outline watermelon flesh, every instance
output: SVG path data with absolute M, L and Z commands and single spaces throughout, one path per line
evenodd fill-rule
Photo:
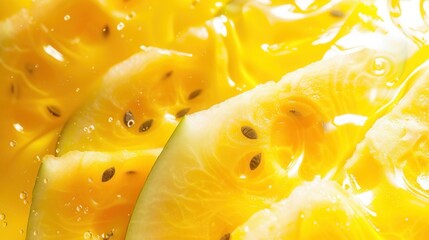
M 127 239 L 173 239 L 176 235 L 183 239 L 223 239 L 253 214 L 288 196 L 295 187 L 306 181 L 333 177 L 372 124 L 374 120 L 388 108 L 400 94 L 401 81 L 394 85 L 388 84 L 401 77 L 404 60 L 386 52 L 364 49 L 315 63 L 287 75 L 278 83 L 269 82 L 206 110 L 187 116 L 177 128 L 155 164 L 137 202 L 128 228 Z M 382 73 L 373 71 L 372 64 L 381 60 L 385 61 L 387 70 Z
M 40 168 L 33 194 L 33 201 L 29 221 L 27 239 L 121 239 L 125 238 L 126 228 L 135 202 L 151 167 L 159 153 L 161 149 L 143 151 L 93 152 L 72 151 L 60 157 L 46 156 Z

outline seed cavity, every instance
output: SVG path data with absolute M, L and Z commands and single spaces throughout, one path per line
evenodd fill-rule
M 260 165 L 261 161 L 261 153 L 260 153 L 256 155 L 250 160 L 249 166 L 250 170 L 254 170 Z
M 106 24 L 102 29 L 102 33 L 103 37 L 107 38 L 110 34 L 110 27 Z
M 252 127 L 248 126 L 242 126 L 241 129 L 242 134 L 246 137 L 250 139 L 257 139 L 258 137 L 256 132 Z
M 190 108 L 185 108 L 181 110 L 176 113 L 176 118 L 181 118 L 185 116 L 190 110 Z
M 137 172 L 133 170 L 130 170 L 126 172 L 126 174 L 131 175 L 133 175 L 137 173 Z
M 132 128 L 130 127 L 134 126 L 135 122 L 134 117 L 131 111 L 127 111 L 124 115 L 123 120 L 125 125 L 129 128 Z
M 48 108 L 47 109 L 50 114 L 55 117 L 61 117 L 61 113 L 60 109 L 54 106 L 50 105 L 46 107 Z
M 343 11 L 337 9 L 333 9 L 330 11 L 330 15 L 337 18 L 341 18 L 345 16 L 343 15 L 345 15 Z
M 115 173 L 115 167 L 112 167 L 107 169 L 103 172 L 102 177 L 102 182 L 106 182 L 110 180 L 114 175 Z
M 203 89 L 199 89 L 195 90 L 189 94 L 188 99 L 189 100 L 191 100 L 197 97 L 201 94 L 202 90 Z
M 139 128 L 139 132 L 144 132 L 148 131 L 151 127 L 153 123 L 153 119 L 150 119 L 146 121 L 141 124 Z
M 230 233 L 227 233 L 221 237 L 220 240 L 229 240 L 230 238 Z

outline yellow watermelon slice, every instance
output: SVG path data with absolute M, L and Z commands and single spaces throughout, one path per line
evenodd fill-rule
M 177 237 L 181 239 L 222 239 L 240 225 L 254 213 L 288 196 L 295 187 L 303 182 L 333 176 L 361 139 L 377 115 L 394 100 L 399 92 L 399 88 L 393 87 L 388 83 L 400 77 L 402 60 L 383 52 L 364 50 L 340 56 L 313 64 L 287 75 L 278 83 L 270 82 L 206 110 L 187 116 L 180 124 L 160 155 L 147 180 L 134 210 L 127 234 L 127 239 L 173 239 Z M 378 61 L 383 61 L 384 71 L 374 71 L 373 64 Z

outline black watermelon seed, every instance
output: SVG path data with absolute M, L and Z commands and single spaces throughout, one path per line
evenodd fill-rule
M 242 126 L 241 129 L 242 134 L 246 137 L 250 139 L 257 139 L 258 137 L 256 131 L 252 128 L 248 126 Z
M 250 170 L 254 170 L 260 165 L 261 161 L 261 153 L 258 154 L 253 157 L 252 158 L 249 164 Z
M 25 68 L 28 74 L 32 75 L 34 73 L 35 69 L 34 65 L 27 63 L 26 65 L 25 63 Z
M 108 25 L 106 24 L 102 29 L 102 34 L 106 39 L 110 34 L 110 29 Z
M 134 117 L 131 111 L 127 111 L 124 115 L 123 120 L 126 127 L 130 128 L 135 125 Z
M 331 16 L 339 18 L 345 17 L 343 16 L 345 15 L 343 11 L 336 9 L 332 9 L 330 12 Z
M 201 94 L 202 90 L 203 89 L 199 89 L 195 90 L 189 94 L 188 99 L 189 100 L 191 100 L 197 97 Z
M 114 175 L 115 173 L 115 167 L 112 167 L 107 169 L 103 172 L 102 177 L 102 182 L 106 182 L 110 180 Z
M 201 0 L 193 0 L 191 4 L 192 7 L 196 7 L 196 6 L 199 2 Z
M 15 84 L 13 82 L 10 87 L 10 91 L 13 96 L 17 91 L 17 88 Z
M 219 239 L 222 240 L 229 240 L 230 238 L 230 233 L 228 233 L 224 235 Z
M 55 117 L 59 117 L 61 116 L 61 112 L 57 107 L 50 105 L 46 107 L 48 108 L 46 109 L 50 112 L 49 113 Z
M 150 119 L 146 121 L 141 124 L 139 128 L 139 132 L 144 132 L 148 131 L 151 127 L 153 122 L 153 119 Z
M 181 118 L 187 114 L 190 110 L 190 108 L 185 108 L 181 110 L 176 113 L 176 118 Z
M 173 73 L 173 70 L 169 70 L 171 71 L 166 72 L 163 78 L 163 80 L 165 80 L 171 77 Z
M 293 115 L 298 117 L 301 116 L 301 113 L 294 109 L 290 109 L 292 110 L 289 110 L 289 113 L 293 114 Z

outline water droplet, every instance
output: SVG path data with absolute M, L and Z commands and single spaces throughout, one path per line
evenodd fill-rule
M 112 123 L 113 121 L 113 117 L 109 117 L 108 120 L 109 123 Z
M 88 182 L 91 183 L 93 183 L 93 178 L 88 178 Z
M 20 233 L 22 236 L 25 232 L 23 229 L 20 229 Z
M 5 220 L 6 219 L 6 215 L 4 213 L 0 213 L 0 220 Z
M 120 31 L 125 27 L 125 24 L 122 22 L 120 22 L 117 26 L 117 30 Z
M 301 220 L 302 218 L 303 220 L 305 216 L 302 212 L 300 215 Z
M 14 123 L 13 125 L 16 131 L 20 132 L 21 133 L 25 132 L 24 131 L 24 130 L 23 126 L 19 123 Z
M 20 193 L 19 196 L 21 200 L 23 200 L 27 199 L 28 195 L 29 194 L 25 191 L 24 191 Z
M 37 155 L 35 158 L 36 158 L 36 162 L 41 162 L 41 157 Z
M 76 93 L 80 92 L 80 88 L 76 88 L 75 91 Z
M 34 232 L 33 230 L 33 235 L 36 236 L 38 235 L 38 231 L 36 229 Z
M 89 125 L 91 126 L 85 127 L 83 128 L 84 132 L 85 132 L 89 134 L 95 129 L 95 126 L 93 125 Z
M 48 183 L 48 179 L 46 178 L 44 178 L 43 181 L 43 183 L 47 184 Z
M 28 200 L 23 200 L 23 204 L 26 205 L 28 204 Z
M 102 233 L 101 236 L 102 239 L 109 239 L 113 236 L 113 232 L 108 232 L 110 233 Z
M 71 19 L 70 14 L 69 16 L 68 14 L 64 16 L 64 21 L 69 21 Z
M 55 151 L 56 154 L 59 154 L 60 153 L 60 149 L 58 148 L 56 148 Z
M 386 69 L 388 66 L 388 62 L 386 59 L 379 57 L 378 57 L 374 59 L 371 65 L 371 72 L 376 75 L 379 76 L 383 75 L 386 73 Z
M 3 221 L 2 225 L 4 226 L 2 227 L 7 227 L 8 223 L 5 221 Z
M 90 231 L 86 231 L 84 234 L 84 239 L 91 239 L 92 237 L 92 233 Z
M 15 147 L 17 143 L 15 142 L 17 141 L 13 140 L 12 141 L 11 140 L 9 144 L 10 146 L 11 147 Z
M 82 205 L 78 205 L 76 208 L 76 211 L 79 212 L 83 209 L 83 206 Z

